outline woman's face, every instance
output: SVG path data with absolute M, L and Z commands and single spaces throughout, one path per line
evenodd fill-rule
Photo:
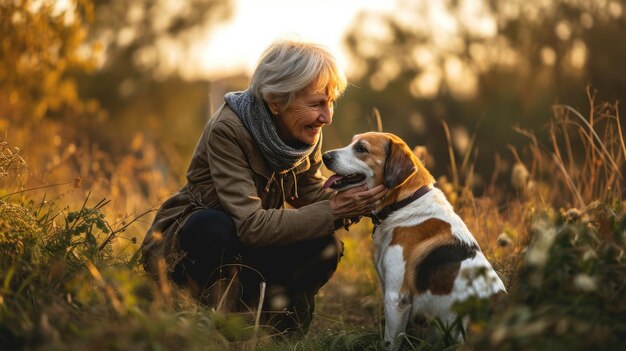
M 275 115 L 275 119 L 278 132 L 281 139 L 286 142 L 291 141 L 298 141 L 310 145 L 315 144 L 318 140 L 323 126 L 331 124 L 334 110 L 333 102 L 325 92 L 316 91 L 310 86 L 297 94 L 291 104 L 286 108 L 282 105 L 275 103 L 270 103 L 271 112 Z

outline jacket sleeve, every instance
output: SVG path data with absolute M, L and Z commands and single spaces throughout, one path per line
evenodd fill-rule
M 254 181 L 254 174 L 251 168 L 246 154 L 238 140 L 244 140 L 237 127 L 227 122 L 217 122 L 212 129 L 208 138 L 210 144 L 207 148 L 209 166 L 216 192 L 223 209 L 231 215 L 237 228 L 237 234 L 244 245 L 255 246 L 267 246 L 287 244 L 299 241 L 314 239 L 332 234 L 335 229 L 330 208 L 330 202 L 326 200 L 317 202 L 295 209 L 262 209 L 262 202 L 257 193 L 257 187 Z

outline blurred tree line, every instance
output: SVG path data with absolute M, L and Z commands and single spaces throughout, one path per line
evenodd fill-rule
M 426 145 L 434 161 L 430 166 L 436 176 L 451 173 L 444 122 L 448 125 L 457 161 L 467 156 L 475 166 L 477 190 L 488 182 L 498 163 L 500 172 L 506 172 L 512 158 L 507 145 L 526 145 L 529 139 L 512 130 L 514 126 L 540 132 L 552 116 L 551 105 L 559 103 L 571 105 L 584 115 L 589 111 L 585 87 L 598 91 L 598 99 L 609 101 L 623 100 L 626 93 L 626 18 L 624 14 L 625 0 L 515 0 L 511 1 L 479 0 L 414 1 L 400 0 L 392 12 L 362 12 L 344 38 L 351 55 L 351 86 L 338 105 L 334 122 L 325 132 L 326 149 L 346 144 L 354 133 L 375 129 L 371 116 L 373 106 L 379 109 L 385 130 L 401 135 L 410 145 Z M 118 155 L 131 151 L 141 156 L 147 145 L 155 145 L 164 162 L 153 166 L 168 174 L 183 175 L 200 129 L 225 91 L 245 88 L 247 76 L 210 82 L 183 77 L 192 42 L 205 39 L 207 30 L 230 17 L 233 8 L 230 0 L 153 1 L 141 0 L 88 0 L 60 1 L 0 0 L 0 132 L 16 145 L 20 145 L 42 163 L 32 168 L 51 170 L 68 155 L 84 149 Z M 114 161 L 108 172 L 115 171 Z
M 529 140 L 513 130 L 514 126 L 534 131 L 542 142 L 541 132 L 553 114 L 550 106 L 556 104 L 569 104 L 586 116 L 590 110 L 585 86 L 598 93 L 596 99 L 612 102 L 626 98 L 626 23 L 624 0 L 587 1 L 583 0 L 530 0 L 496 1 L 447 0 L 438 2 L 399 0 L 395 11 L 388 13 L 364 12 L 357 18 L 345 39 L 357 72 L 352 81 L 354 85 L 341 102 L 343 110 L 338 111 L 337 128 L 344 142 L 356 131 L 371 129 L 373 123 L 365 123 L 372 107 L 379 108 L 385 130 L 399 134 L 412 145 L 426 145 L 435 161 L 433 167 L 436 175 L 451 173 L 448 148 L 442 120 L 449 125 L 458 162 L 469 152 L 475 163 L 478 189 L 488 183 L 496 163 L 510 170 L 512 155 L 506 145 L 518 146 L 528 144 Z
M 204 123 L 208 82 L 187 82 L 181 78 L 179 68 L 184 66 L 184 57 L 189 54 L 191 45 L 216 24 L 225 20 L 231 15 L 232 7 L 229 0 L 154 1 L 138 0 L 85 0 L 63 1 L 1 0 L 0 5 L 0 129 L 3 138 L 21 147 L 32 169 L 44 173 L 39 175 L 41 182 L 66 159 L 78 163 L 85 160 L 73 156 L 82 151 L 93 159 L 93 170 L 102 170 L 96 159 L 104 153 L 114 158 L 109 162 L 108 173 L 115 172 L 115 158 L 129 152 L 141 155 L 143 146 L 151 143 L 159 146 L 159 152 L 175 155 L 179 146 L 185 151 L 189 151 L 188 133 Z M 76 164 L 74 168 L 89 173 L 90 165 Z

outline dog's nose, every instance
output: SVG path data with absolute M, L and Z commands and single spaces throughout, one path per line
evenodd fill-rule
M 334 159 L 333 154 L 333 152 L 329 152 L 331 151 L 325 153 L 322 155 L 323 163 L 327 166 L 325 167 L 330 167 L 332 164 Z

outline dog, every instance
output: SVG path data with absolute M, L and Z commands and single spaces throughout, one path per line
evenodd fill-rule
M 486 298 L 506 291 L 504 284 L 481 251 L 477 242 L 463 221 L 455 212 L 443 193 L 434 186 L 434 178 L 402 139 L 390 133 L 371 132 L 354 136 L 350 145 L 343 148 L 328 151 L 323 156 L 324 165 L 334 173 L 323 185 L 339 191 L 364 184 L 371 188 L 383 183 L 389 191 L 370 215 L 375 225 L 373 233 L 374 258 L 384 298 L 385 329 L 384 334 L 384 344 L 387 349 L 396 350 L 400 345 L 398 336 L 404 333 L 410 320 L 439 318 L 443 323 L 452 324 L 458 316 L 451 310 L 453 303 L 472 297 Z M 465 327 L 469 321 L 463 320 Z

